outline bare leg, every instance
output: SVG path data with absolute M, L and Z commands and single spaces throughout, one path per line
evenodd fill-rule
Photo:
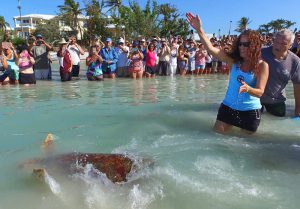
M 232 126 L 233 125 L 230 125 L 221 121 L 217 120 L 216 121 L 213 128 L 215 132 L 216 131 L 218 133 L 224 134 L 229 131 Z

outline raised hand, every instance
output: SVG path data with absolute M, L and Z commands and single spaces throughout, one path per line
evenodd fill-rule
M 202 28 L 202 24 L 200 19 L 198 15 L 194 16 L 192 13 L 188 12 L 189 13 L 186 13 L 187 20 L 190 25 L 197 31 Z

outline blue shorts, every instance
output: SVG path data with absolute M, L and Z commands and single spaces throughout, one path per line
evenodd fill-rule
M 204 70 L 205 69 L 205 65 L 202 65 L 196 64 L 195 69 L 198 70 Z

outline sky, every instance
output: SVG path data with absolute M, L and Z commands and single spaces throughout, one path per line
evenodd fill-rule
M 228 34 L 230 28 L 231 34 L 235 33 L 234 30 L 237 26 L 237 22 L 243 17 L 249 18 L 251 22 L 249 28 L 254 29 L 258 29 L 259 25 L 264 24 L 276 19 L 282 18 L 297 23 L 291 29 L 300 28 L 300 23 L 299 0 L 246 0 L 174 0 L 176 1 L 168 0 L 157 0 L 160 4 L 165 3 L 169 3 L 175 6 L 184 17 L 186 12 L 191 12 L 200 16 L 203 24 L 203 28 L 206 33 L 216 33 L 217 35 L 220 29 L 221 34 Z M 21 0 L 22 15 L 31 14 L 52 14 L 54 15 L 58 13 L 57 5 L 63 5 L 64 0 Z M 1 0 L 3 1 L 0 8 L 0 15 L 4 17 L 6 21 L 14 28 L 13 17 L 20 15 L 17 8 L 18 4 L 18 0 Z M 147 0 L 136 0 L 143 8 Z M 88 0 L 74 0 L 79 2 L 84 8 L 84 3 Z M 122 0 L 123 4 L 128 5 L 128 0 Z

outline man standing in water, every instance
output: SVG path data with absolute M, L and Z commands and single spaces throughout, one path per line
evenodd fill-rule
M 273 115 L 281 117 L 285 116 L 286 112 L 286 106 L 285 102 L 286 98 L 285 92 L 285 88 L 290 79 L 293 83 L 295 103 L 295 115 L 300 117 L 300 59 L 293 53 L 289 49 L 291 48 L 294 38 L 294 34 L 289 29 L 285 29 L 278 32 L 275 37 L 273 46 L 268 47 L 262 49 L 262 57 L 269 65 L 269 76 L 267 84 L 263 95 L 261 98 L 261 104 L 265 107 L 266 111 Z
M 34 68 L 35 74 L 35 78 L 39 80 L 51 80 L 51 67 L 49 61 L 48 55 L 49 51 L 53 48 L 47 43 L 46 43 L 41 34 L 39 34 L 36 36 L 36 40 L 31 47 L 32 47 L 31 50 L 33 57 L 35 60 Z

